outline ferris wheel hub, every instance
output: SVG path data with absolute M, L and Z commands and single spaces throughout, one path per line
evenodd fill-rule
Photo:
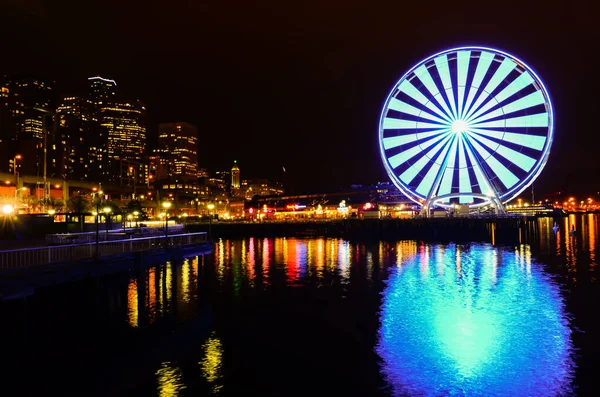
M 457 120 L 452 123 L 451 128 L 453 133 L 457 134 L 466 132 L 468 129 L 468 124 L 466 121 L 462 120 Z

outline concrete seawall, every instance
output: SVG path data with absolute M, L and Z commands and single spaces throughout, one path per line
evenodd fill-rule
M 366 220 L 350 219 L 335 221 L 277 222 L 234 223 L 230 222 L 214 223 L 210 225 L 206 223 L 188 224 L 187 230 L 208 232 L 210 227 L 211 238 L 276 237 L 326 236 L 353 239 L 415 239 L 427 241 L 452 241 L 469 242 L 473 241 L 488 242 L 496 244 L 510 244 L 528 241 L 539 233 L 539 227 L 538 218 L 531 217 L 525 218 L 512 218 L 505 218 L 401 219 L 370 219 Z

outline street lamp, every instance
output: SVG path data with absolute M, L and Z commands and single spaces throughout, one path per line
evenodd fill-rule
M 138 211 L 134 211 L 133 214 L 135 218 L 136 228 L 139 227 L 138 221 L 138 217 L 139 213 Z
M 21 158 L 23 157 L 19 154 L 18 154 L 14 156 L 13 161 L 13 171 L 14 175 L 16 178 L 16 182 L 17 188 L 19 185 L 19 173 L 17 170 L 17 160 L 23 159 Z
M 171 206 L 172 205 L 170 201 L 166 201 L 162 203 L 162 206 L 165 210 L 165 248 L 168 247 L 168 210 Z
M 213 203 L 209 203 L 207 206 L 207 207 L 209 210 L 209 224 L 208 235 L 209 239 L 211 238 L 211 234 L 212 216 L 212 211 L 214 208 L 215 207 Z
M 107 206 L 103 208 L 103 212 L 105 213 L 106 233 L 106 240 L 108 240 L 109 220 L 111 211 L 112 211 L 110 207 Z
M 128 214 L 127 217 L 127 219 L 129 223 L 129 227 L 131 227 L 131 224 L 133 217 L 131 214 Z
M 45 212 L 46 207 L 46 203 L 48 195 L 47 184 L 47 137 L 46 116 L 50 115 L 51 116 L 56 117 L 56 112 L 47 110 L 46 109 L 34 107 L 33 109 L 42 112 L 42 120 L 43 142 L 43 195 L 44 201 L 43 208 Z

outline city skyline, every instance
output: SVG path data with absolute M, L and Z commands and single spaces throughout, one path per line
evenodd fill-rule
M 376 9 L 347 3 L 344 7 L 320 6 L 297 9 L 275 8 L 271 14 L 262 14 L 251 6 L 240 5 L 232 15 L 218 5 L 169 7 L 140 10 L 134 5 L 124 5 L 116 16 L 95 8 L 89 25 L 98 27 L 103 18 L 116 20 L 114 28 L 101 34 L 77 21 L 76 15 L 90 6 L 77 10 L 60 5 L 49 10 L 35 4 L 28 7 L 17 4 L 8 7 L 7 14 L 14 16 L 2 30 L 19 23 L 34 30 L 6 44 L 5 56 L 0 71 L 7 74 L 22 72 L 51 76 L 71 91 L 77 80 L 99 75 L 114 79 L 127 94 L 141 98 L 148 104 L 149 135 L 156 135 L 160 122 L 187 121 L 197 126 L 206 143 L 197 154 L 217 169 L 228 167 L 234 158 L 244 165 L 245 173 L 281 180 L 283 166 L 292 187 L 299 191 L 319 191 L 334 183 L 344 186 L 354 183 L 371 183 L 388 180 L 379 158 L 377 143 L 377 122 L 386 93 L 405 70 L 421 59 L 444 48 L 470 44 L 488 45 L 523 56 L 534 70 L 544 77 L 556 109 L 556 143 L 545 170 L 534 186 L 540 193 L 561 190 L 585 193 L 596 190 L 587 177 L 599 173 L 593 147 L 595 142 L 592 100 L 598 81 L 593 72 L 594 61 L 584 51 L 593 41 L 589 14 L 583 9 L 562 10 L 525 3 L 518 14 L 507 9 L 493 10 L 480 6 L 453 11 L 452 6 L 424 7 L 415 4 L 401 9 L 391 6 L 385 16 Z M 37 31 L 49 26 L 42 15 L 57 22 L 49 34 L 53 39 L 78 27 L 88 33 L 87 42 L 102 44 L 112 55 L 105 58 L 95 45 L 86 46 L 75 56 L 65 49 L 58 49 L 59 56 L 47 56 L 51 51 L 43 45 L 39 49 L 40 56 L 49 59 L 42 69 L 27 53 Z M 159 23 L 166 15 L 172 29 L 162 29 L 160 35 L 150 32 L 133 50 L 119 39 Z M 413 15 L 399 25 L 391 23 L 394 15 Z M 128 25 L 123 22 L 139 11 L 141 15 Z M 201 21 L 197 31 L 191 29 L 195 20 Z

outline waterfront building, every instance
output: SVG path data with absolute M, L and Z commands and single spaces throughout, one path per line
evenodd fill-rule
M 256 179 L 252 180 L 243 180 L 241 184 L 244 195 L 247 200 L 251 199 L 255 196 L 278 196 L 283 195 L 284 191 L 282 183 L 277 182 L 272 182 L 266 179 Z

